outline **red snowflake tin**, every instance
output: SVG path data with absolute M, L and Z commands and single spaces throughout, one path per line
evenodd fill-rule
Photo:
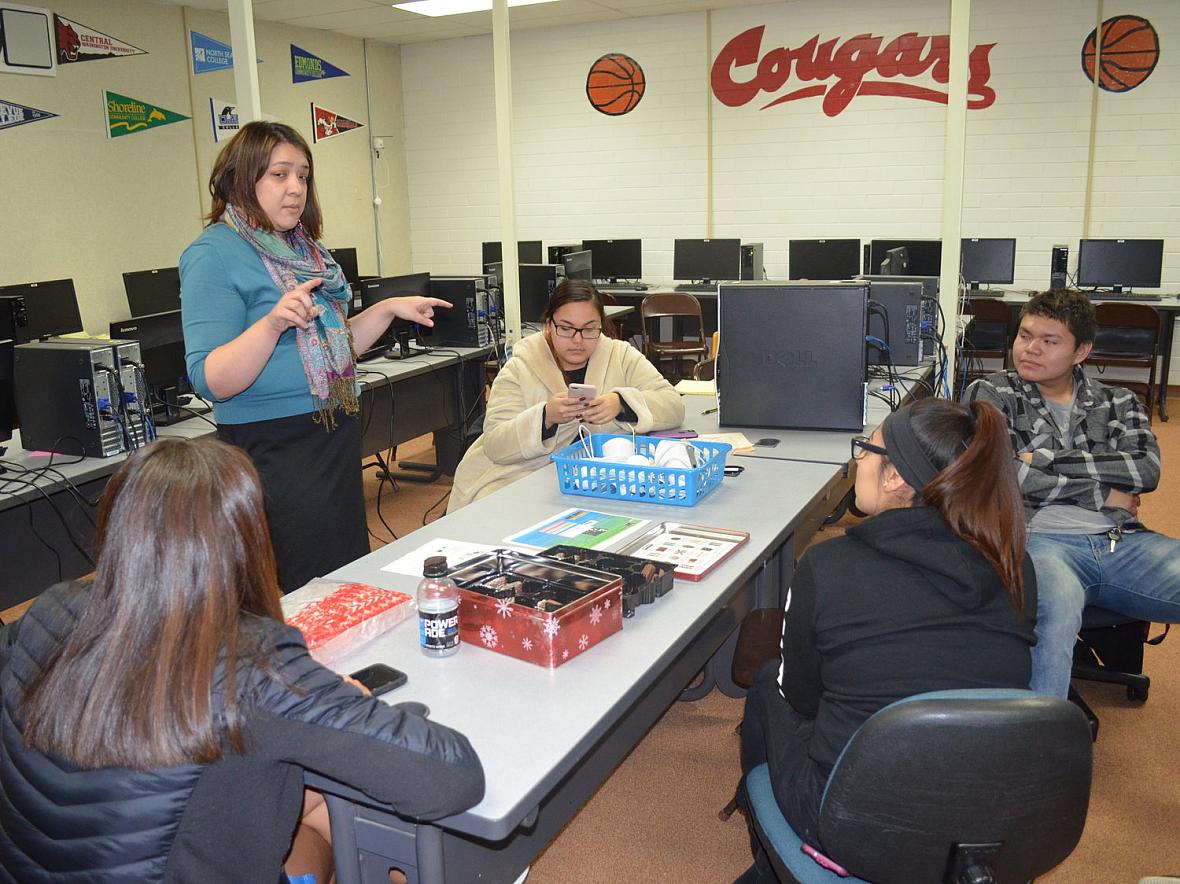
M 587 650 L 623 627 L 622 579 L 616 575 L 568 563 L 561 563 L 517 551 L 497 549 L 459 565 L 448 574 L 460 587 L 460 634 L 463 642 L 553 669 Z

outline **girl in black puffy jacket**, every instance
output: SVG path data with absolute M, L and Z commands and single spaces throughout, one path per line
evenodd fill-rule
M 0 881 L 279 881 L 303 804 L 302 768 L 306 767 L 354 787 L 410 817 L 430 820 L 462 811 L 481 800 L 484 784 L 481 764 L 466 738 L 451 729 L 379 702 L 310 658 L 300 632 L 283 624 L 274 564 L 256 472 L 240 450 L 212 440 L 163 440 L 134 454 L 111 479 L 104 496 L 97 531 L 98 566 L 92 578 L 50 588 L 15 625 L 0 629 Z

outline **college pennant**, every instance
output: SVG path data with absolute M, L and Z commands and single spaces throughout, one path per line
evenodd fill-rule
M 337 136 L 343 133 L 365 127 L 364 124 L 341 115 L 312 103 L 313 143 Z
M 106 117 L 108 137 L 115 138 L 190 119 L 190 117 L 155 106 L 149 103 L 104 90 L 103 97 Z
M 54 18 L 58 63 L 62 65 L 80 62 L 147 54 L 147 51 L 55 13 Z
M 59 116 L 50 112 L 0 99 L 0 130 L 11 128 Z
M 350 76 L 347 72 L 333 65 L 321 58 L 291 43 L 291 62 L 293 83 L 316 81 L 329 78 Z

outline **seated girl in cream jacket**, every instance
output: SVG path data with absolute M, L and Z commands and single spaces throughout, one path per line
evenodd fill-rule
M 630 343 L 602 336 L 606 318 L 601 298 L 589 282 L 567 279 L 554 290 L 543 319 L 544 331 L 526 337 L 514 347 L 512 356 L 493 382 L 482 435 L 467 452 L 456 471 L 448 512 L 454 511 L 550 463 L 549 455 L 572 443 L 581 424 L 597 433 L 635 432 L 639 434 L 680 426 L 685 412 L 680 396 L 654 366 Z M 569 384 L 580 383 L 594 387 L 600 395 L 590 400 L 568 398 Z

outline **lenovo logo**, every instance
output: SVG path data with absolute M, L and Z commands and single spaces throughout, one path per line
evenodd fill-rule
M 915 79 L 929 71 L 934 82 L 946 85 L 949 80 L 949 35 L 922 36 L 912 32 L 900 35 L 884 45 L 884 37 L 865 33 L 842 41 L 837 37 L 821 42 L 818 34 L 797 48 L 779 47 L 761 51 L 765 25 L 752 28 L 731 39 L 716 56 L 711 73 L 711 87 L 716 98 L 728 107 L 744 106 L 760 93 L 779 93 L 794 80 L 800 83 L 816 81 L 817 85 L 803 86 L 781 94 L 762 106 L 764 110 L 789 101 L 822 96 L 822 111 L 830 117 L 842 113 L 857 95 L 895 96 L 947 104 L 947 92 L 900 80 Z M 995 44 L 978 44 L 969 55 L 968 107 L 975 110 L 990 107 L 995 101 L 995 91 L 987 85 L 990 77 L 989 54 Z

